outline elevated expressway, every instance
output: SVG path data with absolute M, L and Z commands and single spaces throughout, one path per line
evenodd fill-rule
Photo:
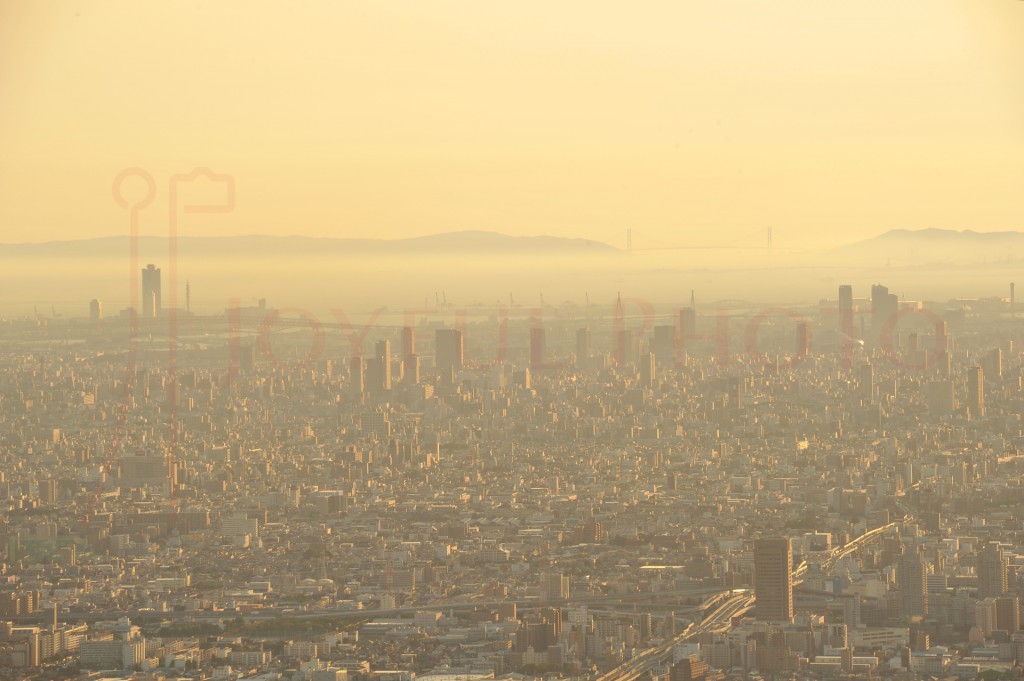
M 704 617 L 700 624 L 690 626 L 681 634 L 659 646 L 647 649 L 621 665 L 596 677 L 593 681 L 634 681 L 658 666 L 662 666 L 671 656 L 675 646 L 692 640 L 702 633 L 718 633 L 728 630 L 734 617 L 740 616 L 751 610 L 755 602 L 754 594 L 748 590 L 721 591 L 706 602 L 721 602 L 715 609 Z M 818 562 L 823 570 L 831 570 L 844 558 L 883 536 L 888 531 L 909 520 L 909 517 L 870 530 L 841 547 L 832 550 Z M 804 561 L 792 571 L 794 583 L 801 581 L 808 568 L 808 561 Z

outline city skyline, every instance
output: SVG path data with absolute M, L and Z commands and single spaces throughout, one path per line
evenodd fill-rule
M 162 0 L 0 2 L 0 681 L 1024 681 L 1024 320 L 1015 291 L 1024 269 L 1024 2 L 1009 0 L 651 0 L 645 3 L 325 0 L 173 3 Z
M 899 679 L 936 670 L 971 679 L 1012 671 L 1023 656 L 1024 545 L 1019 527 L 1024 452 L 1020 321 L 1010 299 L 949 303 L 933 310 L 891 295 L 883 282 L 872 289 L 839 283 L 818 307 L 724 317 L 702 306 L 699 292 L 657 318 L 528 315 L 506 320 L 413 314 L 404 325 L 288 316 L 266 300 L 205 315 L 165 309 L 160 317 L 118 314 L 50 320 L 11 319 L 0 334 L 0 554 L 8 579 L 0 590 L 0 661 L 29 678 L 86 678 L 95 671 L 143 668 L 204 681 L 240 670 L 288 676 L 296 665 L 332 681 L 370 681 L 381 672 L 405 678 L 455 673 L 509 681 L 546 676 L 593 681 L 746 680 L 757 674 L 795 681 L 835 678 L 839 674 Z

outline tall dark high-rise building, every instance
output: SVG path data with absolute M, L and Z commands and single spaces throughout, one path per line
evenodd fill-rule
M 872 332 L 876 340 L 880 340 L 880 334 L 885 325 L 894 319 L 899 309 L 899 300 L 897 294 L 891 294 L 886 286 L 876 284 L 872 286 L 871 292 L 872 310 Z
M 592 350 L 592 336 L 590 327 L 585 327 L 577 330 L 576 335 L 576 360 L 578 364 L 585 362 L 591 356 Z
M 364 384 L 366 392 L 371 395 L 375 395 L 379 397 L 383 391 L 383 384 L 384 382 L 382 365 L 379 358 L 375 355 L 364 359 Z
M 121 478 L 126 486 L 133 487 L 163 487 L 167 489 L 173 487 L 171 460 L 167 453 L 125 455 L 120 459 L 121 469 Z
M 656 361 L 654 353 L 643 353 L 639 359 L 639 363 L 640 383 L 645 387 L 649 388 L 654 386 L 656 379 Z
M 352 356 L 350 362 L 350 373 L 351 391 L 356 396 L 362 396 L 364 389 L 364 365 L 362 356 Z
M 161 270 L 152 263 L 142 270 L 142 300 L 143 316 L 149 318 L 158 316 L 161 310 Z
M 853 289 L 851 285 L 840 285 L 838 291 L 839 330 L 848 333 L 853 330 Z
M 419 358 L 416 353 L 415 338 L 415 329 L 411 326 L 402 327 L 401 334 L 402 353 L 401 358 L 401 380 L 408 384 L 418 384 L 420 381 L 420 365 Z
M 402 357 L 406 356 L 416 354 L 415 343 L 415 329 L 410 326 L 406 326 L 401 329 Z
M 996 628 L 1011 633 L 1018 632 L 1021 628 L 1021 615 L 1020 602 L 1017 596 L 1012 594 L 1007 594 L 995 598 L 996 622 Z
M 755 617 L 760 620 L 778 622 L 791 622 L 793 618 L 792 546 L 790 538 L 757 539 L 754 549 Z
M 373 379 L 369 379 L 373 392 L 390 391 L 392 387 L 392 374 L 390 340 L 381 340 L 376 342 L 375 347 L 375 354 L 373 368 Z
M 860 367 L 858 371 L 859 388 L 862 396 L 869 401 L 873 401 L 875 394 L 874 372 L 872 364 L 865 364 Z
M 437 329 L 435 333 L 435 364 L 438 370 L 461 370 L 464 365 L 464 341 L 462 331 L 455 329 Z
M 972 418 L 980 418 L 984 416 L 985 405 L 984 400 L 984 374 L 983 369 L 979 366 L 975 366 L 968 369 L 967 384 L 967 407 Z
M 620 366 L 625 365 L 634 364 L 637 358 L 636 349 L 632 330 L 628 329 L 618 329 L 615 333 L 614 356 L 615 360 Z
M 906 546 L 897 562 L 896 573 L 900 615 L 904 617 L 924 616 L 928 612 L 927 570 L 917 545 Z
M 653 332 L 653 349 L 657 362 L 664 367 L 672 367 L 675 361 L 676 329 L 675 325 L 659 325 L 654 327 Z
M 645 641 L 651 638 L 653 628 L 653 619 L 651 613 L 647 612 L 639 615 L 638 625 L 641 641 Z
M 681 349 L 685 352 L 690 352 L 696 342 L 697 318 L 695 306 L 691 305 L 690 307 L 679 310 L 679 321 L 680 343 Z
M 420 368 L 420 360 L 418 355 L 414 354 L 404 355 L 402 362 L 402 381 L 412 385 L 419 384 L 421 379 Z
M 746 386 L 743 379 L 736 377 L 731 377 L 725 380 L 725 393 L 728 400 L 728 406 L 732 409 L 742 409 L 744 405 L 744 396 L 746 392 Z
M 849 630 L 855 629 L 860 626 L 862 609 L 862 603 L 860 594 L 850 594 L 843 598 L 843 620 Z
M 805 358 L 811 351 L 811 331 L 810 326 L 806 323 L 800 322 L 796 328 L 796 356 L 799 358 Z
M 953 382 L 948 380 L 941 380 L 929 384 L 927 395 L 928 399 L 927 403 L 929 412 L 932 416 L 941 417 L 952 415 L 956 408 L 956 402 L 954 386 Z
M 546 353 L 546 336 L 544 327 L 534 326 L 530 328 L 530 344 L 529 348 L 530 352 L 530 367 L 534 370 L 542 369 Z
M 701 681 L 706 678 L 710 668 L 707 663 L 696 658 L 682 658 L 670 668 L 669 681 Z
M 1001 596 L 1008 591 L 1009 584 L 1008 579 L 1008 561 L 996 542 L 990 542 L 979 554 L 977 559 L 978 599 Z
M 1002 378 L 1002 371 L 1003 365 L 1001 348 L 996 348 L 992 349 L 982 360 L 981 366 L 984 373 L 992 380 L 997 381 Z

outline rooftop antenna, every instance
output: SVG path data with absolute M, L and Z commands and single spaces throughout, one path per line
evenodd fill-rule
M 690 305 L 692 309 L 695 309 L 695 292 L 692 288 L 691 290 L 691 294 Z

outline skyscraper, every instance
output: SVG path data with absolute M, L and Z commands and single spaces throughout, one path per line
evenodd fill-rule
M 161 308 L 161 270 L 153 264 L 149 264 L 146 268 L 142 270 L 142 300 L 143 316 L 149 318 L 159 315 Z
M 811 351 L 811 330 L 808 324 L 802 322 L 797 325 L 796 332 L 797 339 L 796 346 L 797 357 L 800 358 L 806 357 Z
M 839 331 L 852 336 L 853 332 L 853 290 L 851 285 L 840 285 L 838 292 Z
M 675 359 L 676 329 L 675 325 L 659 325 L 654 327 L 653 350 L 657 361 L 664 367 L 673 367 Z
M 984 374 L 983 369 L 979 366 L 975 366 L 968 369 L 967 386 L 967 406 L 972 418 L 980 418 L 984 416 Z
M 464 341 L 462 331 L 455 329 L 437 329 L 435 333 L 435 363 L 438 370 L 462 370 L 464 363 Z
M 862 614 L 862 603 L 860 594 L 849 594 L 843 598 L 843 620 L 847 627 L 852 630 L 860 626 Z
M 992 349 L 982 360 L 982 369 L 985 374 L 989 376 L 990 380 L 994 380 L 998 381 L 1002 376 L 1002 349 L 997 347 Z
M 403 327 L 401 332 L 402 350 L 402 355 L 405 356 L 416 354 L 415 343 L 415 329 L 410 326 Z
M 996 620 L 996 628 L 1011 633 L 1018 632 L 1021 627 L 1021 620 L 1020 603 L 1018 597 L 1012 594 L 1008 594 L 995 598 Z
M 679 313 L 680 345 L 684 352 L 691 352 L 692 348 L 696 342 L 697 319 L 696 310 L 692 303 L 690 307 L 681 309 Z
M 415 341 L 415 329 L 411 326 L 406 326 L 402 328 L 401 336 L 402 350 L 402 367 L 402 380 L 407 383 L 412 384 L 418 384 L 420 381 L 420 372 L 419 359 L 416 354 Z
M 553 601 L 564 600 L 570 597 L 570 586 L 569 577 L 560 573 L 552 572 L 545 574 L 542 578 L 542 586 L 545 599 L 549 601 Z
M 577 330 L 576 335 L 576 360 L 578 365 L 586 361 L 591 356 L 591 349 L 592 337 L 590 327 L 585 327 Z
M 1008 561 L 996 542 L 989 542 L 985 548 L 979 553 L 977 563 L 978 587 L 978 598 L 997 597 L 1008 591 Z
M 905 546 L 904 552 L 897 561 L 896 577 L 899 600 L 900 615 L 904 617 L 922 616 L 928 613 L 928 600 L 926 566 L 916 545 Z
M 953 382 L 948 380 L 941 380 L 929 384 L 928 389 L 928 408 L 929 412 L 932 416 L 941 417 L 952 415 L 956 408 L 956 402 Z
M 705 678 L 710 668 L 707 663 L 698 659 L 688 657 L 680 660 L 671 667 L 669 677 L 669 681 L 699 681 Z
M 650 388 L 654 386 L 656 379 L 656 361 L 654 353 L 645 353 L 641 355 L 639 363 L 640 383 L 645 387 Z
M 628 329 L 618 329 L 615 333 L 615 337 L 614 356 L 616 361 L 620 366 L 624 365 L 635 364 L 637 357 L 632 330 Z
M 887 323 L 894 322 L 899 306 L 899 300 L 897 294 L 890 294 L 888 288 L 882 285 L 873 285 L 871 290 L 872 310 L 872 332 L 875 339 L 881 342 L 880 333 Z
M 352 356 L 350 360 L 350 376 L 351 390 L 354 396 L 358 397 L 362 395 L 364 390 L 364 369 L 363 358 L 360 356 Z
M 535 326 L 530 328 L 530 366 L 534 371 L 542 368 L 546 352 L 546 336 L 544 327 Z
M 415 385 L 420 383 L 420 363 L 418 355 L 414 354 L 404 355 L 402 362 L 402 381 L 411 385 Z
M 779 622 L 791 622 L 793 617 L 792 547 L 790 538 L 757 539 L 754 549 L 755 617 L 760 620 Z
M 858 371 L 859 388 L 862 396 L 867 400 L 873 401 L 875 396 L 874 373 L 872 364 L 865 364 L 860 367 Z
M 98 321 L 103 319 L 102 301 L 96 299 L 90 300 L 90 321 Z
M 392 387 L 392 374 L 390 340 L 380 340 L 375 343 L 374 374 L 372 380 L 372 388 L 373 392 L 390 391 Z

